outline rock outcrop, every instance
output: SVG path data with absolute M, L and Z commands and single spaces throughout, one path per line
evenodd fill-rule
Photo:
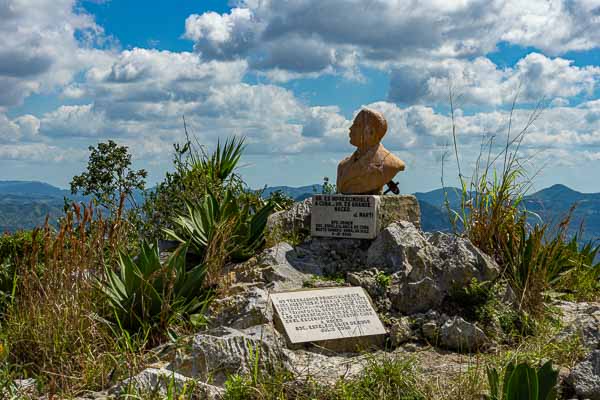
M 282 350 L 284 346 L 279 336 L 267 325 L 259 325 L 242 330 L 224 327 L 197 334 L 189 338 L 184 342 L 168 350 L 163 358 L 168 363 L 164 368 L 186 377 L 194 378 L 205 382 L 210 379 L 215 385 L 221 386 L 230 374 L 249 374 L 257 362 L 262 371 L 267 371 L 279 368 L 293 370 L 286 353 Z
M 125 391 L 129 391 L 133 388 L 138 392 L 142 394 L 159 394 L 166 397 L 169 386 L 174 391 L 181 393 L 186 385 L 193 388 L 198 395 L 207 400 L 221 400 L 224 393 L 224 389 L 219 387 L 201 382 L 164 368 L 155 368 L 151 367 L 144 370 L 138 374 L 121 382 L 109 390 L 108 395 L 119 396 Z M 103 397 L 108 399 L 109 397 Z
M 296 202 L 290 209 L 274 213 L 268 217 L 267 230 L 273 234 L 278 235 L 288 235 L 305 236 L 310 234 L 311 224 L 311 216 L 312 198 L 308 198 L 301 202 Z
M 594 350 L 587 358 L 575 366 L 568 378 L 568 382 L 573 388 L 580 399 L 600 400 L 600 350 Z
M 350 378 L 360 373 L 370 360 L 391 355 L 389 351 L 376 351 L 366 355 L 332 352 L 324 348 L 287 346 L 284 337 L 274 328 L 273 313 L 269 300 L 270 293 L 298 289 L 308 286 L 321 287 L 345 285 L 361 286 L 367 291 L 388 330 L 387 342 L 397 354 L 431 345 L 461 352 L 485 351 L 495 343 L 478 324 L 453 313 L 445 302 L 454 291 L 463 288 L 475 279 L 481 282 L 495 279 L 499 273 L 499 266 L 467 239 L 444 233 L 426 234 L 419 229 L 418 215 L 401 219 L 391 206 L 384 210 L 389 220 L 374 240 L 323 238 L 308 238 L 296 246 L 282 241 L 267 249 L 246 264 L 231 266 L 231 272 L 235 278 L 227 293 L 211 305 L 211 329 L 188 337 L 177 345 L 168 345 L 161 354 L 160 363 L 121 383 L 142 388 L 161 387 L 168 378 L 178 388 L 192 379 L 199 383 L 207 398 L 216 399 L 223 395 L 223 383 L 231 374 L 250 374 L 257 361 L 261 371 L 283 370 L 300 381 L 309 375 L 321 383 L 332 384 L 342 376 Z M 597 388 L 600 341 L 600 306 L 593 304 L 560 302 L 558 306 L 564 311 L 563 321 L 566 327 L 562 335 L 580 334 L 586 347 L 594 352 L 574 369 L 568 379 L 578 395 L 596 399 Z M 311 199 L 293 205 L 291 210 L 273 214 L 267 223 L 272 233 L 277 230 L 293 237 L 309 234 Z M 438 357 L 455 357 L 455 353 L 431 351 Z M 409 197 L 395 196 L 397 202 L 411 203 Z M 438 372 L 436 360 L 431 369 Z M 113 387 L 114 394 L 124 386 Z M 460 364 L 452 362 L 453 369 Z
M 556 304 L 562 313 L 562 323 L 565 328 L 558 337 L 566 337 L 574 334 L 580 336 L 583 346 L 590 350 L 600 349 L 600 303 L 590 303 L 582 302 L 578 303 L 563 301 L 556 302 Z
M 380 272 L 391 276 L 391 284 L 387 290 L 391 302 L 398 311 L 407 314 L 426 311 L 440 305 L 446 295 L 456 288 L 465 287 L 473 278 L 482 281 L 494 279 L 499 274 L 499 268 L 495 262 L 465 239 L 442 233 L 432 234 L 425 234 L 409 222 L 401 221 L 392 224 L 382 230 L 374 241 L 354 239 L 311 238 L 295 247 L 284 242 L 264 251 L 258 258 L 261 266 L 281 270 L 266 280 L 282 287 L 298 287 L 302 279 L 310 277 L 306 274 L 349 277 L 352 283 L 365 287 L 373 297 L 379 289 L 376 279 Z
M 446 291 L 454 285 L 463 286 L 474 278 L 480 281 L 494 279 L 499 274 L 499 268 L 493 260 L 482 252 L 466 239 L 443 233 L 427 234 L 422 232 L 409 222 L 401 221 L 387 226 L 369 247 L 367 258 L 368 267 L 376 267 L 390 273 L 405 277 L 411 282 L 415 282 L 427 277 L 433 277 L 442 289 Z
M 468 351 L 468 352 L 484 350 L 489 346 L 490 342 L 488 338 L 482 330 L 474 324 L 470 323 L 459 317 L 453 317 L 445 322 L 441 327 L 439 331 L 439 343 L 442 347 L 459 351 Z

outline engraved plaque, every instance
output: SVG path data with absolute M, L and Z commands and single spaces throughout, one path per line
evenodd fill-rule
M 312 197 L 311 226 L 311 236 L 368 239 L 376 238 L 377 232 L 377 215 L 380 201 L 379 196 L 369 195 L 316 195 Z
M 364 290 L 360 287 L 346 287 L 342 288 L 335 288 L 295 291 L 271 294 L 271 299 L 275 310 L 291 343 L 300 343 L 386 334 L 385 329 Z

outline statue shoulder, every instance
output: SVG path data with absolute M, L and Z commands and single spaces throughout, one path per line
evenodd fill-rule
M 386 149 L 381 145 L 378 151 L 380 154 L 381 160 L 382 158 L 385 166 L 398 171 L 403 171 L 406 166 L 402 160 Z
M 338 169 L 342 168 L 351 162 L 352 158 L 352 156 L 348 156 L 341 160 L 338 164 Z

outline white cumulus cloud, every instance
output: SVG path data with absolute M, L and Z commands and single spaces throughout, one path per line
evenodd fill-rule
M 0 108 L 18 105 L 31 94 L 51 90 L 69 83 L 76 73 L 105 58 L 106 53 L 93 47 L 106 39 L 101 28 L 96 24 L 91 16 L 81 11 L 75 12 L 76 0 L 2 0 L 0 4 L 0 89 Z

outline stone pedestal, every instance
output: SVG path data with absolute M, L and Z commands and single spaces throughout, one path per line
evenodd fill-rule
M 419 203 L 417 199 L 414 195 L 381 195 L 368 197 L 378 198 L 378 224 L 375 231 L 378 233 L 390 224 L 394 222 L 403 220 L 411 223 L 420 229 L 421 225 L 421 217 Z M 305 236 L 311 233 L 313 199 L 309 198 L 303 201 L 295 203 L 291 209 L 274 213 L 268 218 L 267 230 L 278 235 L 289 236 Z
M 420 209 L 416 197 L 409 195 L 336 195 L 315 195 L 312 199 L 311 224 L 311 237 L 332 237 L 362 239 L 374 239 L 382 229 L 394 222 L 404 220 L 412 223 L 420 229 Z

